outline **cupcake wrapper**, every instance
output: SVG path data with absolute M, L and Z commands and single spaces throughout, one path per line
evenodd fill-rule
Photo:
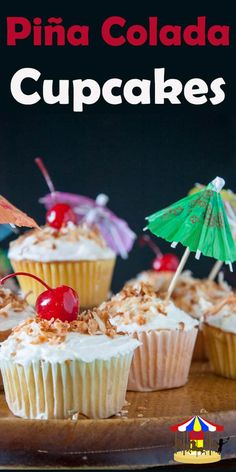
M 128 354 L 112 358 L 106 361 L 102 360 L 96 360 L 90 363 L 86 363 L 82 361 L 67 361 L 63 363 L 33 362 L 27 366 L 23 366 L 10 361 L 1 361 L 1 367 L 7 404 L 14 415 L 32 419 L 65 419 L 76 413 L 84 414 L 90 418 L 106 418 L 118 413 L 124 404 L 129 371 L 133 353 Z
M 212 369 L 216 374 L 232 379 L 236 379 L 236 335 L 232 333 L 226 332 L 216 327 L 210 325 L 206 323 L 203 323 L 203 331 L 207 345 L 208 354 L 210 361 Z
M 1 343 L 6 340 L 11 333 L 12 331 L 10 328 L 9 330 L 1 331 L 0 332 L 0 343 Z M 3 382 L 1 372 L 0 373 L 0 391 L 3 390 Z
M 203 332 L 200 328 L 198 331 L 198 332 L 194 349 L 193 354 L 192 360 L 195 361 L 207 361 L 208 359 L 207 348 Z
M 167 330 L 134 333 L 133 337 L 140 341 L 143 344 L 135 350 L 130 372 L 128 384 L 128 390 L 141 391 L 150 391 L 166 389 L 183 386 L 187 381 L 194 347 L 197 334 L 197 328 L 190 331 L 178 330 L 175 331 Z
M 31 273 L 43 279 L 47 284 L 53 288 L 59 285 L 65 284 L 71 287 L 79 293 L 81 308 L 91 308 L 98 305 L 107 299 L 113 273 L 115 263 L 115 259 L 108 260 L 86 261 L 45 262 L 47 263 L 24 260 L 20 261 L 10 260 L 15 272 L 19 271 L 23 271 Z M 19 283 L 23 293 L 34 292 L 28 296 L 28 302 L 34 305 L 37 298 L 45 289 L 42 285 L 33 279 L 28 277 L 19 277 Z

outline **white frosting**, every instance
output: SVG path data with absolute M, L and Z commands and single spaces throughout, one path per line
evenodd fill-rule
M 229 332 L 236 334 L 236 311 L 234 311 L 232 305 L 226 305 L 220 312 L 211 316 L 206 316 L 206 321 L 208 324 L 221 329 L 224 331 Z
M 199 320 L 203 320 L 204 311 L 218 301 L 223 298 L 233 290 L 231 288 L 224 279 L 222 273 L 219 274 L 218 283 L 203 279 L 194 278 L 189 270 L 185 270 L 179 277 L 173 293 L 173 299 L 175 304 L 186 311 L 193 317 Z M 159 272 L 152 270 L 140 272 L 135 279 L 131 281 L 134 286 L 136 281 L 147 283 L 151 285 L 155 291 L 160 292 L 166 291 L 173 276 L 173 273 L 167 271 Z
M 113 259 L 116 255 L 110 248 L 104 244 L 99 244 L 97 240 L 80 235 L 78 240 L 71 238 L 71 232 L 76 230 L 76 226 L 71 223 L 60 231 L 60 236 L 56 240 L 53 234 L 56 231 L 47 226 L 42 228 L 42 241 L 35 237 L 38 235 L 38 230 L 29 233 L 29 236 L 24 237 L 15 241 L 10 244 L 9 258 L 13 260 L 28 260 L 44 262 L 57 261 L 71 261 L 86 260 Z
M 3 298 L 3 302 L 1 303 L 0 316 L 0 332 L 2 332 L 10 330 L 17 326 L 21 322 L 28 318 L 31 318 L 35 316 L 35 311 L 31 306 L 27 305 L 21 310 L 19 311 L 18 306 L 16 310 L 12 304 L 7 297 L 11 296 L 12 293 L 10 289 L 5 288 L 1 286 L 0 298 L 3 297 L 3 293 L 6 296 L 6 299 Z M 21 295 L 13 295 L 21 301 Z M 6 304 L 4 307 L 4 302 Z
M 30 336 L 23 330 L 19 330 L 10 335 L 8 339 L 1 344 L 0 353 L 0 359 L 9 360 L 24 365 L 34 362 L 41 361 L 47 361 L 51 363 L 61 363 L 67 360 L 81 360 L 85 362 L 91 362 L 95 360 L 107 360 L 117 356 L 131 353 L 141 344 L 136 340 L 124 335 L 118 335 L 112 338 L 106 335 L 88 335 L 75 332 L 68 332 L 64 341 L 57 344 L 51 344 L 47 341 L 36 344 L 32 344 L 40 332 L 39 326 L 35 321 L 29 326 L 33 329 Z
M 10 308 L 4 309 L 5 312 L 6 310 L 7 316 L 8 317 L 6 317 L 0 313 L 0 332 L 6 331 L 12 329 L 18 325 L 20 323 L 26 319 L 30 317 L 34 317 L 35 313 L 32 307 L 29 306 L 20 312 L 18 311 L 14 311 L 14 310 Z
M 112 298 L 112 306 L 108 304 L 108 310 L 111 317 L 110 322 L 117 327 L 118 332 L 132 333 L 137 332 L 155 330 L 174 330 L 181 329 L 188 331 L 199 325 L 197 321 L 183 311 L 178 308 L 171 302 L 165 303 L 157 297 L 147 297 L 146 301 L 140 297 L 128 297 L 122 300 L 118 294 Z M 139 321 L 141 316 L 145 321 L 142 325 Z M 166 313 L 163 314 L 162 309 L 163 305 Z M 104 303 L 101 308 L 105 307 L 106 303 Z

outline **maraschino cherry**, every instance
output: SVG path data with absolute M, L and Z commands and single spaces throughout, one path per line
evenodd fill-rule
M 65 203 L 58 203 L 48 210 L 46 214 L 46 223 L 50 226 L 58 230 L 65 226 L 70 222 L 77 224 L 77 216 L 71 207 L 71 206 Z M 47 184 L 51 194 L 54 195 L 56 192 L 53 182 L 41 158 L 36 158 L 35 161 L 41 172 Z
M 63 322 L 71 322 L 77 319 L 79 311 L 79 298 L 76 292 L 72 288 L 65 285 L 62 285 L 55 288 L 51 288 L 43 281 L 38 277 L 32 274 L 25 272 L 15 272 L 17 273 L 10 274 L 0 279 L 0 284 L 2 284 L 8 279 L 12 277 L 19 276 L 28 276 L 33 278 L 43 285 L 47 289 L 39 295 L 36 301 L 36 305 L 35 306 L 37 315 L 43 319 L 50 320 L 51 318 L 58 319 Z
M 177 256 L 171 253 L 162 254 L 158 247 L 156 245 L 151 239 L 150 237 L 146 235 L 147 236 L 142 236 L 139 241 L 141 246 L 146 245 L 147 245 L 152 249 L 156 256 L 152 263 L 152 269 L 158 272 L 164 271 L 168 271 L 175 272 L 179 264 L 179 260 Z
M 56 229 L 59 229 L 71 222 L 75 224 L 77 223 L 77 216 L 73 210 L 68 204 L 58 203 L 48 210 L 46 214 L 46 221 L 48 225 Z

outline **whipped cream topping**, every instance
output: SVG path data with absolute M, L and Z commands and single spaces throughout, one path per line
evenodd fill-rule
M 226 297 L 216 305 L 209 308 L 205 313 L 204 319 L 208 324 L 213 326 L 219 328 L 224 331 L 236 334 L 236 295 L 233 294 Z
M 97 359 L 106 360 L 116 356 L 131 353 L 141 344 L 137 341 L 126 335 L 120 335 L 116 334 L 116 330 L 111 324 L 106 314 L 97 310 L 94 312 L 85 312 L 80 315 L 78 320 L 68 323 L 53 319 L 49 321 L 37 318 L 27 320 L 14 329 L 8 339 L 1 344 L 0 353 L 0 359 L 11 361 L 24 365 L 34 362 L 41 361 L 47 361 L 51 363 L 59 362 L 60 363 L 69 360 L 81 360 L 85 362 L 91 362 Z
M 218 282 L 207 280 L 209 279 L 200 279 L 192 277 L 191 271 L 184 271 L 179 277 L 175 288 L 172 295 L 172 298 L 176 306 L 197 319 L 202 320 L 204 311 L 213 304 L 223 299 L 227 294 L 232 293 L 232 289 L 223 279 L 221 273 L 219 276 Z M 148 271 L 144 271 L 137 275 L 136 281 L 150 284 L 155 291 L 162 297 L 167 290 L 173 276 L 173 272 L 155 272 L 153 269 Z M 135 280 L 131 281 L 134 285 Z
M 14 293 L 10 290 L 0 286 L 0 332 L 11 330 L 21 322 L 27 318 L 36 316 L 32 307 L 29 306 L 26 299 Z
M 118 332 L 132 333 L 137 332 L 155 330 L 177 330 L 179 329 L 187 331 L 192 329 L 198 325 L 198 321 L 194 319 L 183 311 L 176 307 L 173 302 L 166 302 L 159 298 L 153 290 L 151 286 L 144 284 L 138 283 L 137 286 L 125 286 L 123 290 L 111 298 L 111 300 L 102 304 L 100 309 L 107 309 L 111 318 L 110 321 L 116 327 Z
M 96 227 L 92 229 L 86 225 L 76 225 L 70 223 L 59 230 L 54 229 L 49 226 L 45 226 L 40 229 L 36 229 L 29 231 L 10 244 L 9 258 L 13 260 L 28 260 L 44 262 L 57 261 L 72 261 L 85 260 L 114 259 L 115 253 L 107 246 L 105 241 Z

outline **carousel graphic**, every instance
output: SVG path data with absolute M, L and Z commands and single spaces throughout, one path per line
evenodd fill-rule
M 221 453 L 223 445 L 230 439 L 228 438 L 221 438 L 216 442 L 216 435 L 211 434 L 223 431 L 224 426 L 212 423 L 205 419 L 199 416 L 193 416 L 183 423 L 177 424 L 170 427 L 171 431 L 175 433 L 175 447 L 174 460 L 183 463 L 207 463 L 216 462 L 221 460 Z

